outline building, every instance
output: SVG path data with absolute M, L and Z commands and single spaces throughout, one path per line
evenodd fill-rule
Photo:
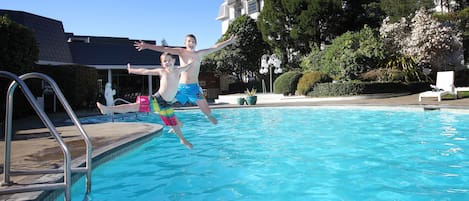
M 264 0 L 225 0 L 220 6 L 217 18 L 216 19 L 221 21 L 222 33 L 223 34 L 225 33 L 229 26 L 234 20 L 240 16 L 245 14 L 249 15 L 252 19 L 257 19 L 264 5 Z
M 136 51 L 133 44 L 136 40 L 126 38 L 106 37 L 84 36 L 78 36 L 71 33 L 65 33 L 67 43 L 70 49 L 73 59 L 73 63 L 92 67 L 98 70 L 100 76 L 97 82 L 100 92 L 104 88 L 104 84 L 108 82 L 114 86 L 122 89 L 122 91 L 118 93 L 119 95 L 131 93 L 133 87 L 123 87 L 126 86 L 130 86 L 141 85 L 140 89 L 147 89 L 149 92 L 138 91 L 139 94 L 149 94 L 153 93 L 153 83 L 158 83 L 155 77 L 150 75 L 145 78 L 139 75 L 139 80 L 132 76 L 129 76 L 127 72 L 127 63 L 131 63 L 134 67 L 141 68 L 148 68 L 161 67 L 160 62 L 160 52 L 150 51 Z M 151 44 L 155 44 L 155 41 L 144 41 Z
M 450 12 L 454 11 L 454 8 L 458 6 L 458 3 L 456 1 L 452 0 L 448 1 L 438 0 L 434 0 L 434 3 L 436 7 L 433 9 L 437 12 L 447 13 Z
M 12 20 L 29 28 L 33 34 L 38 45 L 39 53 L 38 65 L 68 65 L 77 64 L 92 67 L 98 70 L 99 78 L 97 81 L 99 87 L 98 91 L 103 91 L 105 82 L 113 83 L 113 87 L 118 87 L 122 85 L 133 85 L 140 84 L 142 89 L 147 88 L 149 93 L 154 91 L 152 87 L 154 82 L 158 83 L 155 77 L 150 76 L 146 79 L 140 75 L 140 79 L 136 79 L 128 75 L 127 70 L 127 62 L 138 68 L 148 68 L 161 67 L 160 62 L 160 52 L 150 51 L 137 52 L 132 44 L 137 40 L 126 38 L 83 36 L 78 36 L 71 33 L 65 33 L 62 22 L 57 20 L 21 11 L 7 10 L 0 9 L 0 16 L 6 15 Z M 146 43 L 156 44 L 157 41 L 145 40 Z

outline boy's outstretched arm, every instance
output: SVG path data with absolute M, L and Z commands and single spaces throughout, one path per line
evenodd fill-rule
M 158 69 L 153 69 L 137 68 L 131 68 L 131 66 L 129 62 L 127 65 L 128 68 L 127 69 L 129 74 L 147 75 L 158 75 L 160 74 Z
M 173 48 L 169 47 L 161 46 L 150 44 L 140 40 L 141 41 L 135 41 L 134 43 L 134 47 L 139 51 L 141 51 L 147 49 L 155 51 L 163 52 L 167 52 L 172 54 L 176 54 L 179 55 L 182 48 Z
M 236 41 L 237 37 L 236 35 L 230 35 L 232 36 L 228 39 L 224 41 L 218 43 L 214 45 L 210 48 L 202 50 L 199 51 L 202 52 L 204 53 L 204 55 L 212 53 L 222 49 L 223 48 L 229 45 L 234 43 Z
M 236 40 L 236 35 L 231 35 L 231 37 L 227 40 L 220 42 L 212 46 L 211 48 L 207 49 L 208 50 L 208 54 L 211 54 L 209 53 L 215 52 L 222 49 L 227 46 L 233 44 Z

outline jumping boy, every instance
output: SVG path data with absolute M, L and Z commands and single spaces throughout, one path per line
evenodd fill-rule
M 162 68 L 149 69 L 139 68 L 131 68 L 131 64 L 128 64 L 128 74 L 149 75 L 160 75 L 160 87 L 154 95 L 150 96 L 148 101 L 154 112 L 159 114 L 165 125 L 170 126 L 173 132 L 179 137 L 180 143 L 185 145 L 192 150 L 193 146 L 189 141 L 187 141 L 182 133 L 181 128 L 182 125 L 175 115 L 172 104 L 175 100 L 180 74 L 193 67 L 193 63 L 186 63 L 186 65 L 179 67 L 174 67 L 175 60 L 170 53 L 165 52 L 160 56 Z M 102 114 L 117 113 L 138 112 L 141 107 L 141 102 L 127 104 L 123 104 L 115 106 L 105 106 L 98 102 L 97 101 L 97 106 Z

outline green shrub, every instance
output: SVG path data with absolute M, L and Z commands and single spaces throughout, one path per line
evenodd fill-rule
M 302 73 L 294 71 L 290 71 L 283 74 L 278 77 L 274 82 L 274 93 L 278 94 L 289 95 L 295 94 L 295 91 L 297 87 L 298 81 L 302 75 Z
M 32 32 L 26 27 L 13 21 L 8 16 L 0 16 L 0 71 L 7 71 L 20 76 L 31 71 L 33 65 L 38 58 L 39 52 L 36 41 Z M 19 93 L 15 92 L 14 97 L 14 117 L 21 117 L 33 112 L 23 93 Z M 0 91 L 6 92 L 12 80 L 2 78 L 0 81 Z M 1 96 L 0 103 L 0 116 L 4 117 L 5 109 L 5 98 Z M 33 86 L 28 85 L 28 89 Z M 17 89 L 16 91 L 21 91 Z
M 65 97 L 71 106 L 75 109 L 81 109 L 86 108 L 95 102 L 97 97 L 97 70 L 93 68 L 85 66 L 75 65 L 54 66 L 46 65 L 36 66 L 34 70 L 45 74 L 51 77 L 55 81 Z
M 313 47 L 310 53 L 302 58 L 301 59 L 299 66 L 301 67 L 303 71 L 319 71 L 321 70 L 321 66 L 320 64 L 322 56 L 323 58 L 324 51 L 322 51 L 318 48 L 317 47 Z
M 377 67 L 384 58 L 384 44 L 376 31 L 366 26 L 358 32 L 347 32 L 336 38 L 332 42 L 332 44 L 325 49 L 321 61 L 321 72 L 327 73 L 336 80 L 354 80 L 359 79 L 361 74 Z
M 429 83 L 425 82 L 414 82 L 410 83 L 396 82 L 344 82 L 342 83 L 320 83 L 315 86 L 313 91 L 307 94 L 310 96 L 318 97 L 329 96 L 350 96 L 364 94 L 391 93 L 416 93 L 430 89 L 429 88 Z
M 333 80 L 326 74 L 322 73 L 318 71 L 313 71 L 309 72 L 305 72 L 299 80 L 297 87 L 298 94 L 305 95 L 312 90 L 314 86 L 318 83 L 326 82 L 330 82 Z
M 425 81 L 427 80 L 427 76 L 423 73 L 423 71 L 422 67 L 417 65 L 417 62 L 415 58 L 410 56 L 396 56 L 394 57 L 390 57 L 388 61 L 386 62 L 385 66 L 387 69 L 391 69 L 391 70 L 396 73 L 391 74 L 391 80 L 408 82 L 417 81 Z
M 6 16 L 0 16 L 0 70 L 7 71 L 11 72 L 19 76 L 23 74 L 31 71 L 33 64 L 38 60 L 39 50 L 36 41 L 32 32 L 26 27 L 13 21 Z

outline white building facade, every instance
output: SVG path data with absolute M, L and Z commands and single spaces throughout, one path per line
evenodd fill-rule
M 220 6 L 217 18 L 216 19 L 221 21 L 222 35 L 226 32 L 229 26 L 234 20 L 242 15 L 247 14 L 252 18 L 256 20 L 259 15 L 264 5 L 264 0 L 225 0 Z
M 433 9 L 437 12 L 446 13 L 454 11 L 454 8 L 458 6 L 458 3 L 456 1 L 452 0 L 434 0 L 435 8 Z

